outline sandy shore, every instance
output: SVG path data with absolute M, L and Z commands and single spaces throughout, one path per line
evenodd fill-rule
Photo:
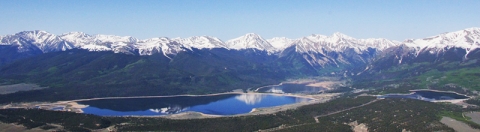
M 83 110 L 81 109 L 88 107 L 88 105 L 86 105 L 78 104 L 77 102 L 73 102 L 67 101 L 69 102 L 62 102 L 58 103 L 61 104 L 65 106 L 64 110 L 69 111 L 80 113 L 83 113 Z
M 310 83 L 305 86 L 316 87 L 320 87 L 324 88 L 328 90 L 331 90 L 335 88 L 333 87 L 340 86 L 344 86 L 342 85 L 346 82 L 344 81 L 324 81 L 326 82 L 322 82 Z
M 314 87 L 319 87 L 324 88 L 327 90 L 331 90 L 337 87 L 346 85 L 346 81 L 345 80 L 341 80 L 337 78 L 330 77 L 328 78 L 323 78 L 319 79 L 319 78 L 308 79 L 292 80 L 288 80 L 284 82 L 274 85 L 269 85 L 256 88 L 252 91 L 257 92 L 261 89 L 271 87 L 280 86 L 284 84 L 305 84 L 305 86 Z

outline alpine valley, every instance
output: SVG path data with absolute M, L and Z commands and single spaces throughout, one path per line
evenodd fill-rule
M 370 131 L 453 131 L 440 122 L 441 117 L 461 118 L 462 112 L 478 110 L 480 85 L 480 28 L 469 28 L 462 30 L 444 33 L 426 38 L 404 40 L 403 42 L 379 38 L 357 39 L 341 33 L 335 33 L 329 36 L 316 34 L 295 39 L 280 37 L 265 39 L 259 35 L 251 33 L 226 41 L 210 36 L 197 36 L 186 38 L 171 38 L 163 37 L 141 40 L 128 36 L 100 35 L 91 35 L 81 32 L 73 32 L 57 35 L 42 31 L 25 31 L 10 35 L 0 36 L 0 85 L 34 84 L 44 88 L 34 90 L 0 94 L 0 104 L 28 102 L 48 102 L 107 97 L 120 97 L 194 94 L 199 95 L 228 92 L 240 89 L 248 91 L 264 86 L 277 84 L 290 80 L 310 78 L 331 77 L 346 81 L 345 85 L 324 91 L 326 93 L 342 93 L 341 97 L 328 102 L 308 105 L 274 114 L 221 118 L 182 120 L 173 120 L 161 118 L 126 118 L 104 117 L 74 113 L 63 113 L 73 118 L 98 123 L 89 127 L 64 123 L 65 130 L 94 130 L 114 126 L 116 130 L 175 131 L 251 131 L 263 130 L 298 131 L 314 131 L 320 129 L 328 131 L 346 131 L 355 126 L 347 123 L 366 124 Z M 465 108 L 455 105 L 403 99 L 386 99 L 380 100 L 368 95 L 381 95 L 393 93 L 408 93 L 416 89 L 423 89 L 449 91 L 471 97 L 466 103 Z M 49 123 L 59 124 L 53 121 L 45 121 L 40 125 L 27 121 L 20 123 L 21 117 L 27 114 L 36 114 L 55 115 L 55 111 L 0 109 L 0 122 L 13 122 L 27 126 L 33 124 L 32 129 Z M 480 128 L 479 124 L 474 123 L 465 117 L 460 119 L 474 128 Z M 419 118 L 414 120 L 406 120 L 414 115 Z M 368 120 L 364 117 L 375 112 Z M 394 113 L 398 119 L 392 122 Z M 224 125 L 212 126 L 219 123 Z M 229 127 L 239 125 L 243 127 Z

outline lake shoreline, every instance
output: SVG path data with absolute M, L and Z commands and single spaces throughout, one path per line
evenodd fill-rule
M 390 98 L 386 96 L 408 96 L 413 95 L 417 92 L 431 92 L 446 93 L 455 94 L 459 96 L 464 96 L 465 98 L 446 99 L 434 99 L 426 98 L 429 100 L 419 99 L 420 100 L 432 102 L 449 102 L 453 104 L 459 104 L 465 101 L 466 100 L 473 98 L 467 95 L 463 94 L 462 94 L 455 92 L 449 91 L 445 91 L 429 89 L 415 89 L 413 90 L 408 90 L 411 92 L 408 94 L 395 93 L 380 95 L 374 95 L 378 98 Z M 424 96 L 418 95 L 422 97 Z
M 208 118 L 231 117 L 246 116 L 257 115 L 272 114 L 277 112 L 295 109 L 302 106 L 320 103 L 323 103 L 330 100 L 335 98 L 342 93 L 317 94 L 313 95 L 289 94 L 285 94 L 263 93 L 246 93 L 230 92 L 225 93 L 221 93 L 205 95 L 187 95 L 189 97 L 212 96 L 230 94 L 258 94 L 262 95 L 285 96 L 310 99 L 310 101 L 283 105 L 270 107 L 266 107 L 254 108 L 250 112 L 241 114 L 229 115 L 223 115 L 207 114 L 199 112 L 191 111 L 173 114 L 163 115 L 148 115 L 144 116 L 138 115 L 113 116 L 111 117 L 155 117 L 171 119 L 195 119 Z M 99 100 L 99 98 L 95 98 L 91 99 L 81 99 L 77 100 L 61 101 L 53 103 L 48 103 L 37 105 L 35 106 L 51 106 L 44 108 L 60 107 L 64 107 L 63 111 L 67 111 L 79 113 L 84 113 L 83 108 L 89 107 L 88 105 L 78 104 L 79 100 L 82 101 Z M 119 99 L 142 98 L 147 98 L 152 97 L 156 98 L 167 97 L 173 97 L 186 96 L 184 95 L 176 95 L 174 96 L 150 96 L 128 97 L 112 97 L 100 98 L 103 99 Z

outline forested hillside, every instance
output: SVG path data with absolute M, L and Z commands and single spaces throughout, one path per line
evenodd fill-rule
M 221 49 L 205 50 L 178 53 L 174 58 L 170 59 L 161 54 L 146 56 L 119 54 L 108 52 L 89 52 L 85 50 L 76 50 L 48 53 L 24 59 L 0 67 L 0 80 L 2 84 L 28 83 L 38 84 L 49 89 L 22 92 L 0 96 L 0 103 L 27 101 L 52 101 L 99 97 L 116 96 L 165 95 L 190 94 L 202 94 L 228 92 L 237 89 L 245 89 L 278 83 L 287 78 L 304 77 L 318 74 L 314 72 L 297 72 L 303 69 L 309 71 L 308 67 L 298 67 L 294 64 L 284 61 L 279 61 L 275 56 L 269 55 L 265 51 L 251 50 L 245 50 L 241 51 Z

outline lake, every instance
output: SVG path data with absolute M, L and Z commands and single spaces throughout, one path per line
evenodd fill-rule
M 277 106 L 295 103 L 310 101 L 312 99 L 296 97 L 266 94 L 222 94 L 224 95 L 202 96 L 186 96 L 166 97 L 144 98 L 111 99 L 107 99 L 84 101 L 76 102 L 80 104 L 87 105 L 89 106 L 82 109 L 84 113 L 105 116 L 149 116 L 173 114 L 191 111 L 205 113 L 203 114 L 224 115 L 232 115 L 248 113 L 254 108 L 269 107 Z
M 469 98 L 469 97 L 455 93 L 449 92 L 436 91 L 426 90 L 412 90 L 412 93 L 408 94 L 388 94 L 377 97 L 380 98 L 407 98 L 428 101 L 447 100 L 461 99 L 465 99 Z
M 323 87 L 319 87 L 307 86 L 309 85 L 305 83 L 305 84 L 287 83 L 282 83 L 282 84 L 274 86 L 263 87 L 263 88 L 258 89 L 258 92 L 269 93 L 297 93 L 314 94 L 319 93 L 326 90 L 327 89 Z

